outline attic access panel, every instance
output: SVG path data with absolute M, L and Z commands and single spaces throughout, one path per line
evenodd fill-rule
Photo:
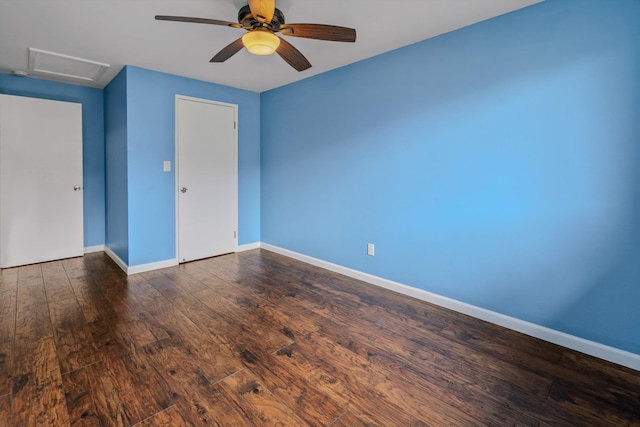
M 103 63 L 42 50 L 33 48 L 29 48 L 29 74 L 40 74 L 67 78 L 92 82 L 97 82 L 104 73 L 111 65 Z

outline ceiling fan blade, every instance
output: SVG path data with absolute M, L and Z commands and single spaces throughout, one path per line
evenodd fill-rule
M 223 62 L 225 61 L 234 55 L 244 47 L 243 42 L 241 37 L 225 47 L 214 56 L 209 62 Z
M 276 51 L 288 64 L 298 71 L 303 71 L 311 67 L 311 65 L 304 55 L 297 49 L 285 40 L 282 38 L 280 44 Z
M 330 25 L 316 24 L 306 24 L 287 24 L 281 25 L 280 30 L 283 35 L 321 40 L 343 42 L 356 42 L 356 30 L 351 28 Z
M 248 3 L 253 17 L 261 23 L 271 23 L 275 10 L 275 0 L 249 0 Z
M 190 17 L 174 16 L 156 15 L 155 18 L 156 20 L 171 21 L 182 22 L 197 23 L 217 25 L 227 26 L 232 27 L 239 28 L 243 28 L 242 25 L 237 23 L 212 19 L 200 18 Z

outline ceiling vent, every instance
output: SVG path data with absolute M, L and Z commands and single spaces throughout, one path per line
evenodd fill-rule
M 79 80 L 89 82 L 97 82 L 110 65 L 75 57 L 37 49 L 29 48 L 29 74 L 34 73 L 47 75 L 55 77 Z

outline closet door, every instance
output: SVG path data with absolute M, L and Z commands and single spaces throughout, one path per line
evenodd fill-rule
M 82 135 L 82 115 L 81 104 L 6 95 L 0 95 L 0 267 L 4 268 L 83 255 Z
M 176 100 L 177 128 L 177 182 L 178 186 L 177 215 L 177 254 L 180 263 L 234 252 L 236 247 L 237 201 L 237 155 L 236 106 L 192 98 L 178 96 Z

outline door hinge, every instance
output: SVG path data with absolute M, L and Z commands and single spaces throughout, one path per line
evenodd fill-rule
M 237 233 L 238 232 L 234 231 L 234 238 L 237 238 Z
M 234 121 L 234 131 L 236 128 L 237 124 L 238 123 Z

